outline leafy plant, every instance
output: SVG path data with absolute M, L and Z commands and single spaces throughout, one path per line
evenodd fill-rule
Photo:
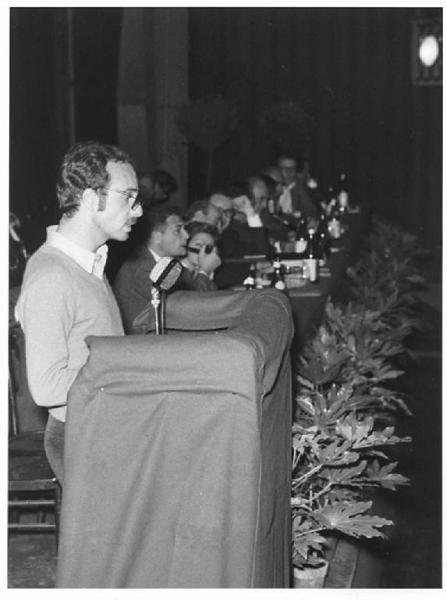
M 292 521 L 293 539 L 293 561 L 296 566 L 317 565 L 323 557 L 328 533 L 336 532 L 355 537 L 383 537 L 382 527 L 393 524 L 390 520 L 367 514 L 373 503 L 363 498 L 365 489 L 375 487 L 394 489 L 399 485 L 408 484 L 408 479 L 394 471 L 398 463 L 390 461 L 384 451 L 383 447 L 410 441 L 410 438 L 396 436 L 394 427 L 377 428 L 373 416 L 361 417 L 355 410 L 356 398 L 352 388 L 332 385 L 326 392 L 320 392 L 312 398 L 303 394 L 298 399 L 298 406 L 293 431 Z
M 297 366 L 297 380 L 299 385 L 293 429 L 292 517 L 293 521 L 293 561 L 296 566 L 317 565 L 324 555 L 328 533 L 335 532 L 353 537 L 383 537 L 382 528 L 393 524 L 388 519 L 368 514 L 373 504 L 366 495 L 372 487 L 393 490 L 410 482 L 407 478 L 396 472 L 397 463 L 391 460 L 386 451 L 389 446 L 411 441 L 408 437 L 397 437 L 394 425 L 384 426 L 389 416 L 396 408 L 411 414 L 403 399 L 387 386 L 404 372 L 396 367 L 397 360 L 408 353 L 405 343 L 407 336 L 423 326 L 417 314 L 416 291 L 423 283 L 414 260 L 425 254 L 414 237 L 383 221 L 375 219 L 372 233 L 364 243 L 364 249 L 357 263 L 349 269 L 351 300 L 343 305 L 327 303 L 323 321 L 316 334 L 305 346 Z
M 355 391 L 357 411 L 371 411 L 379 408 L 389 410 L 399 408 L 410 414 L 406 404 L 395 392 L 383 386 L 383 383 L 400 376 L 404 372 L 393 367 L 391 360 L 406 351 L 402 341 L 407 333 L 405 328 L 390 330 L 380 321 L 380 312 L 367 310 L 356 312 L 350 302 L 345 308 L 337 307 L 330 300 L 326 306 L 323 322 L 313 339 L 306 344 L 299 361 L 297 376 L 302 389 L 312 392 L 317 392 L 331 383 L 348 384 Z
M 400 328 L 408 334 L 417 329 L 421 330 L 424 326 L 416 313 L 417 303 L 415 292 L 423 286 L 424 281 L 416 264 L 416 260 L 426 255 L 426 251 L 418 245 L 416 238 L 397 227 L 374 217 L 372 233 L 363 242 L 364 250 L 356 263 L 347 270 L 347 274 L 351 282 L 351 293 L 354 301 L 363 308 L 377 311 L 380 316 L 381 323 L 390 329 Z

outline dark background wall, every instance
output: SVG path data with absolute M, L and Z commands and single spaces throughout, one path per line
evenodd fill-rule
M 441 14 L 441 9 L 369 8 L 353 9 L 283 8 L 193 8 L 189 10 L 189 86 L 191 99 L 219 94 L 238 109 L 239 124 L 234 134 L 217 152 L 212 186 L 218 186 L 270 164 L 275 158 L 259 133 L 258 119 L 262 109 L 277 101 L 294 100 L 313 118 L 314 132 L 310 149 L 311 169 L 324 188 L 333 183 L 340 172 L 347 172 L 354 199 L 372 204 L 375 210 L 421 236 L 424 242 L 438 249 L 441 243 L 442 199 L 442 86 L 414 86 L 410 78 L 413 53 L 411 30 L 413 19 Z M 10 205 L 20 216 L 29 215 L 38 236 L 44 237 L 43 227 L 57 218 L 54 190 L 55 169 L 70 140 L 68 117 L 67 9 L 43 9 L 11 8 L 11 104 Z M 82 8 L 72 10 L 76 139 L 98 138 L 117 143 L 116 89 L 122 9 Z M 191 145 L 189 195 L 191 201 L 205 191 L 205 155 Z
M 64 11 L 47 9 L 30 10 L 26 9 L 12 9 L 10 15 L 10 208 L 21 218 L 31 249 L 43 240 L 45 225 L 56 220 L 56 208 L 54 198 L 54 185 L 57 165 L 68 143 L 68 105 L 65 90 L 67 86 L 66 38 L 66 25 Z
M 259 134 L 258 122 L 261 111 L 269 104 L 291 99 L 298 102 L 314 121 L 314 133 L 310 153 L 312 172 L 325 188 L 334 183 L 341 171 L 348 174 L 354 198 L 372 203 L 375 210 L 402 224 L 430 242 L 439 244 L 441 239 L 442 103 L 442 86 L 414 86 L 411 79 L 411 68 L 415 50 L 412 44 L 412 19 L 441 14 L 435 10 L 385 8 L 285 9 L 191 9 L 190 15 L 190 94 L 194 99 L 209 94 L 219 94 L 235 103 L 241 116 L 237 132 L 218 150 L 216 184 L 271 163 L 275 158 Z M 191 185 L 204 182 L 203 161 L 193 159 L 201 154 L 196 150 L 191 162 Z
M 10 207 L 21 218 L 30 250 L 35 249 L 45 239 L 45 226 L 57 222 L 58 216 L 55 188 L 57 169 L 65 152 L 72 141 L 70 129 L 74 126 L 74 140 L 99 139 L 108 143 L 117 143 L 117 121 L 116 96 L 121 17 L 122 9 L 104 8 L 73 9 L 70 14 L 66 9 L 32 8 L 13 8 L 10 14 Z M 69 90 L 71 85 L 73 90 L 74 109 L 74 123 L 70 123 Z M 70 41 L 69 28 L 71 28 L 72 61 L 73 71 L 71 81 L 68 58 Z

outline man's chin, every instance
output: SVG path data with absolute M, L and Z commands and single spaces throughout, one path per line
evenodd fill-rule
M 118 241 L 125 241 L 129 238 L 130 232 L 131 231 L 121 231 L 109 239 L 111 239 Z

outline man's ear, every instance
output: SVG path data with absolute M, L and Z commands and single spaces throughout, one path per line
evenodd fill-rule
M 81 204 L 93 212 L 100 211 L 104 210 L 105 206 L 105 197 L 92 188 L 88 188 L 83 191 L 81 199 Z
M 162 233 L 162 232 L 157 230 L 153 230 L 151 236 L 151 242 L 153 242 L 156 244 L 157 244 L 161 241 Z

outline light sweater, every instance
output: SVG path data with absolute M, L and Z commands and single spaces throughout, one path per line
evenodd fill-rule
M 64 238 L 65 242 L 61 241 L 62 236 L 56 233 L 56 241 L 50 239 L 54 231 L 48 231 L 49 241 L 39 248 L 29 260 L 25 272 L 21 292 L 16 308 L 16 315 L 24 331 L 26 355 L 28 384 L 32 397 L 37 404 L 48 408 L 53 417 L 65 422 L 67 398 L 68 392 L 79 371 L 88 359 L 88 349 L 84 339 L 89 335 L 124 335 L 118 306 L 107 279 L 102 277 L 103 264 L 98 272 L 97 263 L 105 260 L 104 253 L 87 253 Z

